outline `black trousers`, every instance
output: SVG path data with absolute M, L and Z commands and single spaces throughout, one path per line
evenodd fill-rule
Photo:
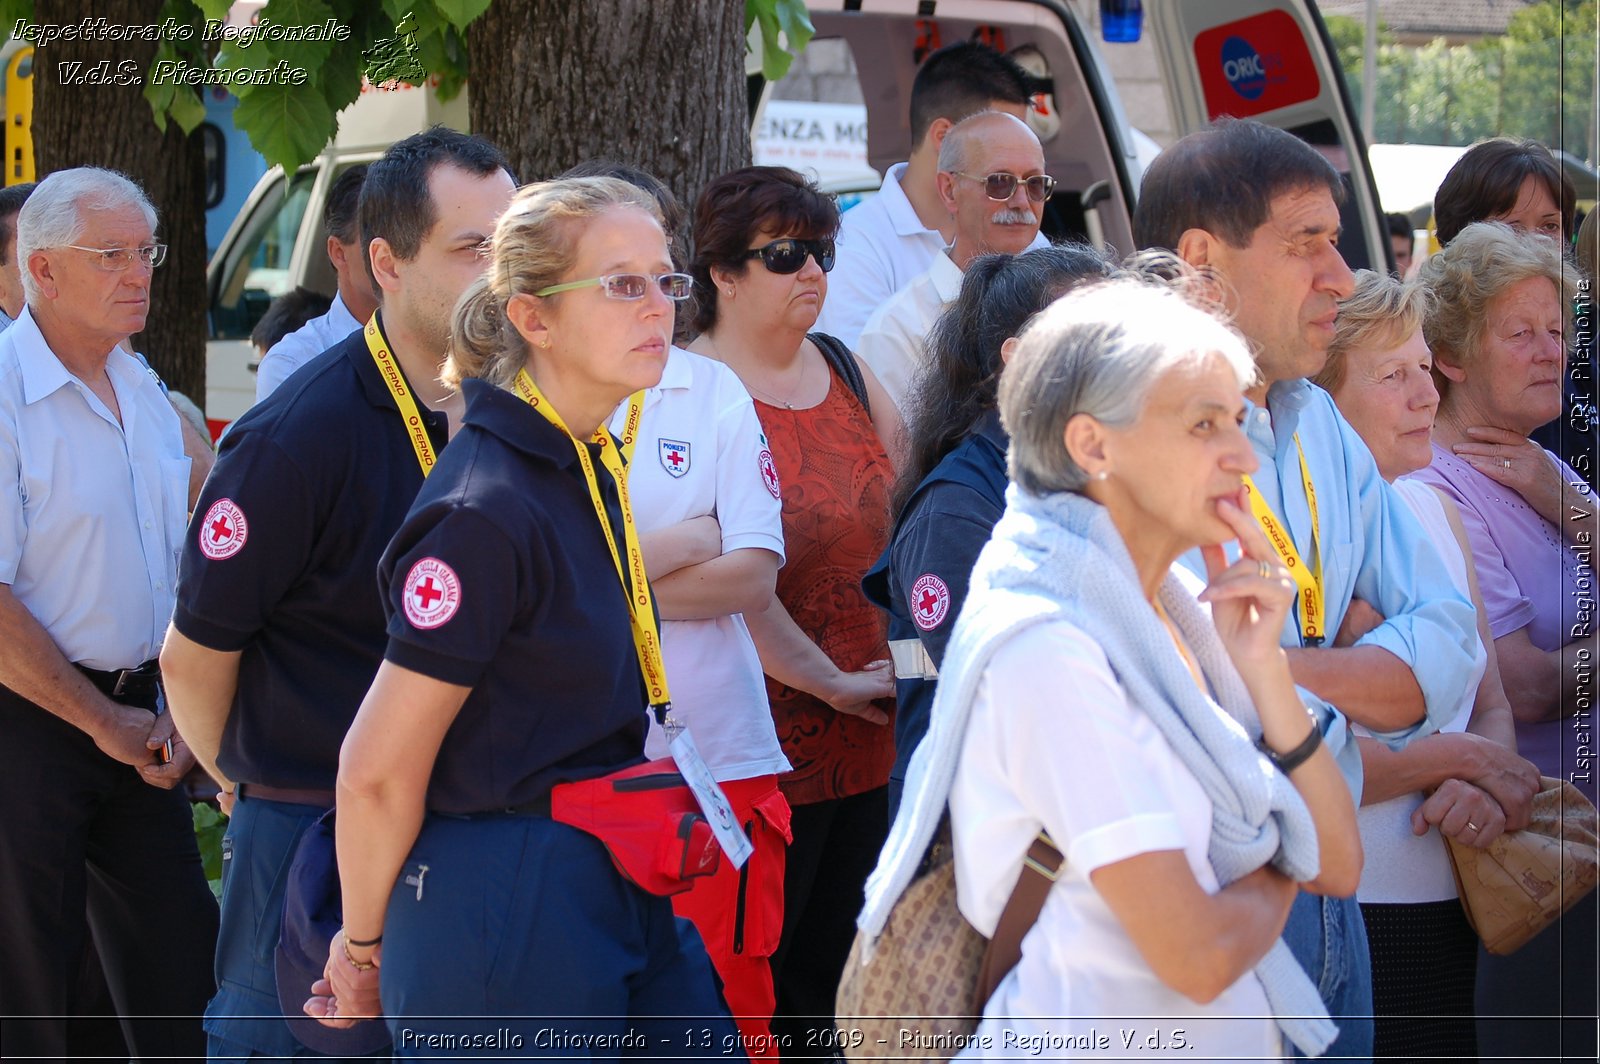
M 215 987 L 213 964 L 218 920 L 217 905 L 204 878 L 192 828 L 192 813 L 182 789 L 164 790 L 145 784 L 135 769 L 104 755 L 87 735 L 0 685 L 0 728 L 9 756 L 0 777 L 0 1010 L 0 1056 L 67 1057 L 82 1045 L 70 1028 L 92 1003 L 81 1001 L 87 936 L 92 936 L 129 1051 L 144 1062 L 205 1055 L 200 1016 Z
M 834 1032 L 836 991 L 856 933 L 855 921 L 864 903 L 864 885 L 876 864 L 887 834 L 887 786 L 858 795 L 793 807 L 791 825 L 793 840 L 786 857 L 784 923 L 779 946 L 772 959 L 777 1009 L 771 1025 L 785 1061 L 841 1057 Z

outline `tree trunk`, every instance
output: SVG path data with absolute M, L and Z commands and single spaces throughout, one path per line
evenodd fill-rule
M 135 336 L 131 346 L 144 353 L 173 390 L 183 392 L 203 407 L 205 397 L 206 265 L 203 151 L 198 133 L 187 135 L 170 120 L 164 134 L 157 129 L 140 85 L 61 85 L 60 74 L 62 63 L 83 62 L 80 71 L 91 71 L 101 60 L 108 60 L 107 73 L 115 77 L 121 63 L 132 60 L 141 78 L 146 77 L 157 46 L 151 41 L 59 41 L 35 51 L 33 131 L 38 177 L 57 170 L 87 165 L 117 169 L 139 184 L 159 213 L 158 240 L 169 245 L 167 261 L 153 275 L 150 311 L 145 330 Z M 87 16 L 100 16 L 115 26 L 159 24 L 163 0 L 37 0 L 37 23 L 75 24 Z
M 583 160 L 602 156 L 645 168 L 663 180 L 690 210 L 701 188 L 714 176 L 750 162 L 749 119 L 744 77 L 744 4 L 728 0 L 497 0 L 468 30 L 470 117 L 473 130 L 493 141 L 506 153 L 520 182 L 548 179 Z

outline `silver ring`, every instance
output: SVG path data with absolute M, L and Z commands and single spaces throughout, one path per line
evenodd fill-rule
M 1508 458 L 1502 458 L 1502 464 L 1503 468 L 1508 470 L 1512 468 L 1512 461 Z
M 1472 830 L 1476 832 L 1477 831 L 1481 830 L 1478 825 L 1469 821 L 1466 826 L 1467 828 Z

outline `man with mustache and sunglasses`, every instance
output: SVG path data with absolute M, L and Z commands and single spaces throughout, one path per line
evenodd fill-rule
M 859 356 L 869 365 L 903 414 L 914 379 L 924 362 L 923 343 L 941 313 L 958 298 L 966 265 L 980 255 L 992 253 L 1018 254 L 1038 239 L 1042 208 L 1054 186 L 1054 179 L 1044 174 L 1043 150 L 1037 137 L 1025 123 L 1007 112 L 985 111 L 961 120 L 944 139 L 939 154 L 937 180 L 939 196 L 955 222 L 954 244 L 935 256 L 927 271 L 905 286 L 871 316 L 857 346 Z
M 909 161 L 889 167 L 878 194 L 843 214 L 838 243 L 838 263 L 830 278 L 830 290 L 816 327 L 856 349 L 867 321 L 891 296 L 925 272 L 954 236 L 955 226 L 938 188 L 938 161 L 943 141 L 958 122 L 982 111 L 1001 111 L 1025 120 L 1036 80 L 1012 59 L 979 42 L 963 41 L 932 52 L 922 63 L 911 86 L 909 121 L 912 147 Z M 1034 247 L 1048 243 L 1039 238 Z

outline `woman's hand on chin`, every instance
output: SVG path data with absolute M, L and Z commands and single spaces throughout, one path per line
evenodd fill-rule
M 1558 466 L 1544 449 L 1529 439 L 1511 431 L 1490 427 L 1470 427 L 1464 430 L 1470 441 L 1453 446 L 1454 453 L 1484 475 L 1519 494 L 1542 518 L 1562 528 L 1564 478 Z
M 1210 545 L 1200 548 L 1207 567 L 1208 585 L 1198 598 L 1211 605 L 1213 621 L 1225 648 L 1248 683 L 1257 669 L 1274 667 L 1288 669 L 1279 644 L 1282 628 L 1295 597 L 1296 587 L 1253 518 L 1231 502 L 1224 500 L 1217 502 L 1217 513 L 1235 532 L 1242 551 L 1240 560 L 1229 565 L 1222 545 Z

